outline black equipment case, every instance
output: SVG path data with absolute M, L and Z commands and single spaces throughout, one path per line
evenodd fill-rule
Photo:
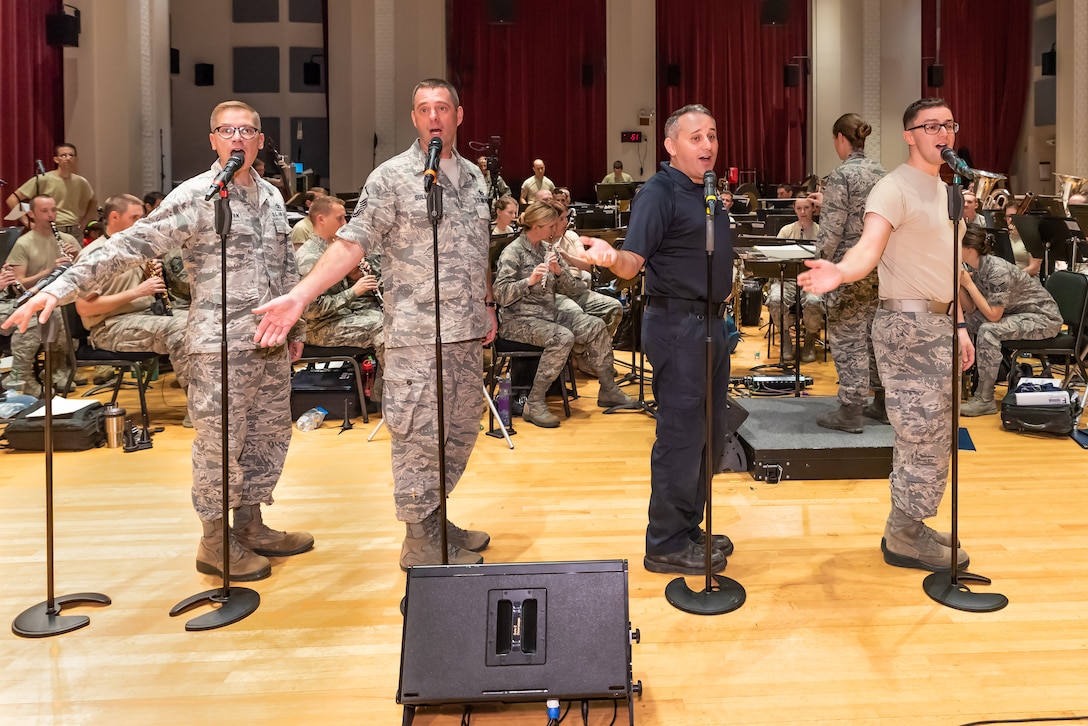
M 1017 405 L 1013 401 L 1014 396 L 1006 396 L 1001 405 L 1001 416 L 1002 426 L 1005 430 L 1021 432 L 1046 433 L 1068 435 L 1072 433 L 1079 413 L 1079 405 L 1073 401 L 1064 405 Z
M 88 406 L 70 414 L 53 416 L 53 451 L 82 451 L 103 445 L 106 438 L 103 419 L 105 409 L 99 402 L 93 402 Z M 12 449 L 23 451 L 44 451 L 45 417 L 27 418 L 28 414 L 44 407 L 44 401 L 39 401 L 18 413 L 7 426 L 4 435 Z
M 347 401 L 349 419 L 362 416 L 359 404 L 359 396 L 353 370 L 348 366 L 330 368 L 304 368 L 295 372 L 291 380 L 291 411 L 292 419 L 297 419 L 301 414 L 314 407 L 321 407 L 327 411 L 327 419 L 342 420 Z

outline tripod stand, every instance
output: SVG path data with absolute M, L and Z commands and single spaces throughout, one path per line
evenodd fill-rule
M 13 622 L 12 630 L 15 635 L 31 638 L 44 637 L 66 633 L 89 625 L 90 619 L 86 616 L 61 616 L 61 611 L 65 606 L 85 603 L 109 605 L 111 601 L 107 595 L 89 592 L 58 596 L 54 595 L 54 530 L 53 485 L 53 355 L 52 348 L 57 338 L 59 326 L 55 317 L 51 317 L 39 327 L 45 352 L 45 414 L 44 437 L 46 500 L 46 548 L 47 600 L 29 608 L 18 615 Z
M 622 385 L 638 380 L 639 390 L 638 398 L 630 403 L 609 407 L 602 413 L 609 414 L 631 411 L 644 413 L 656 419 L 655 402 L 645 400 L 645 384 L 646 380 L 645 359 L 642 343 L 642 316 L 645 303 L 645 271 L 639 271 L 637 278 L 637 284 L 638 292 L 631 301 L 632 323 L 632 352 L 631 372 L 625 375 L 617 384 Z

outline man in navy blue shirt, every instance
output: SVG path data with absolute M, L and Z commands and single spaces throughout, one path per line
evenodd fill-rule
M 647 298 L 643 324 L 643 348 L 653 368 L 653 391 L 657 406 L 657 436 L 651 457 L 651 490 L 644 565 L 651 572 L 697 574 L 704 572 L 706 535 L 701 526 L 706 500 L 705 446 L 706 356 L 707 257 L 706 250 L 706 205 L 703 190 L 703 174 L 713 169 L 718 150 L 715 120 L 704 106 L 691 104 L 674 112 L 665 123 L 665 148 L 671 158 L 640 190 L 632 202 L 628 232 L 622 249 L 618 251 L 602 240 L 594 240 L 585 253 L 586 260 L 611 269 L 620 278 L 633 278 L 645 266 Z M 712 462 L 719 461 L 724 447 L 729 361 L 724 322 L 717 318 L 711 326 L 713 344 L 712 393 L 714 402 Z M 718 205 L 716 209 L 712 289 L 708 292 L 714 316 L 720 318 L 731 287 L 732 247 L 727 212 Z M 734 546 L 724 534 L 711 537 L 713 571 L 722 571 Z

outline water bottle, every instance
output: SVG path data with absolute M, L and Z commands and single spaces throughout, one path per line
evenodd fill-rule
M 495 403 L 499 419 L 505 427 L 510 427 L 511 423 L 510 408 L 511 381 L 508 373 L 499 378 L 498 390 Z
M 316 429 L 320 427 L 328 412 L 319 406 L 308 410 L 300 415 L 296 422 L 297 429 L 301 431 L 308 431 Z

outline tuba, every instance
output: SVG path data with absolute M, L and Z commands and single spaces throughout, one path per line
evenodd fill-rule
M 1069 199 L 1074 194 L 1088 195 L 1088 179 L 1076 176 L 1054 173 L 1057 183 L 1057 193 L 1061 197 L 1067 216 L 1069 213 Z
M 998 184 L 1006 181 L 1008 176 L 976 169 L 972 169 L 975 176 L 974 187 L 976 196 L 979 202 L 979 209 L 986 210 L 1003 209 L 1009 198 L 1009 192 L 1005 188 L 998 189 Z

